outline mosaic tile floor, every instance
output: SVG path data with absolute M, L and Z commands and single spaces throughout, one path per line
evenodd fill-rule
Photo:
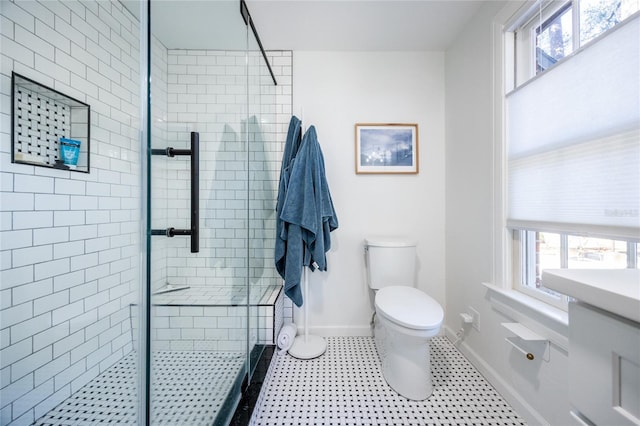
M 210 426 L 213 422 L 245 361 L 244 354 L 207 351 L 161 351 L 154 353 L 153 362 L 152 405 L 153 419 L 152 424 L 195 426 L 202 425 Z M 137 389 L 136 354 L 130 353 L 118 363 L 90 382 L 69 398 L 33 424 L 39 426 L 118 424 L 136 424 Z
M 387 385 L 382 375 L 373 339 L 369 337 L 332 337 L 327 339 L 328 348 L 324 356 L 311 360 L 298 360 L 287 354 L 274 356 L 250 423 L 254 426 L 317 425 L 499 425 L 526 425 L 524 421 L 449 341 L 446 337 L 434 337 L 431 342 L 431 364 L 433 377 L 434 393 L 425 401 L 411 401 L 400 396 Z

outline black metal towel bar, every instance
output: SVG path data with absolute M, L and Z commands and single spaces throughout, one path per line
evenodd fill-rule
M 191 173 L 191 222 L 190 229 L 177 229 L 172 227 L 165 229 L 155 229 L 151 230 L 151 235 L 163 235 L 170 237 L 187 235 L 191 235 L 191 253 L 199 253 L 199 132 L 191 132 L 191 149 L 174 149 L 172 146 L 165 149 L 151 149 L 151 155 L 165 155 L 169 157 L 180 156 L 190 156 L 191 164 L 190 163 Z

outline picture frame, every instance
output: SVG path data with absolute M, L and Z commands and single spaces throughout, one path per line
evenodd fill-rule
M 385 124 L 367 123 L 356 123 L 355 128 L 355 166 L 356 174 L 417 174 L 419 170 L 419 157 L 418 124 L 389 123 Z

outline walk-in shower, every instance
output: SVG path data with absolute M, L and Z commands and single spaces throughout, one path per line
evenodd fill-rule
M 1 224 L 0 421 L 1 425 L 95 423 L 212 425 L 227 423 L 265 345 L 272 344 L 282 320 L 282 288 L 272 265 L 275 227 L 274 206 L 281 146 L 290 114 L 291 74 L 268 62 L 290 63 L 290 52 L 263 52 L 246 4 L 240 1 L 61 1 L 9 0 L 1 2 L 2 56 L 1 151 Z M 59 136 L 81 141 L 77 168 L 60 163 Z M 89 120 L 78 119 L 77 108 L 88 108 Z

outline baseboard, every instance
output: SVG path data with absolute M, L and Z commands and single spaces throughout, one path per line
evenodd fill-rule
M 367 325 L 368 326 L 330 326 L 312 327 L 308 327 L 309 334 L 325 337 L 341 337 L 345 336 L 349 337 L 360 336 L 372 336 L 372 331 L 371 327 Z M 297 324 L 297 335 L 304 335 L 304 330 L 301 324 Z
M 516 390 L 481 357 L 474 351 L 463 340 L 455 346 L 471 363 L 480 373 L 501 395 L 522 418 L 530 425 L 543 425 L 548 426 L 549 424 Z M 452 342 L 456 340 L 455 331 L 449 327 L 445 327 L 446 335 Z

